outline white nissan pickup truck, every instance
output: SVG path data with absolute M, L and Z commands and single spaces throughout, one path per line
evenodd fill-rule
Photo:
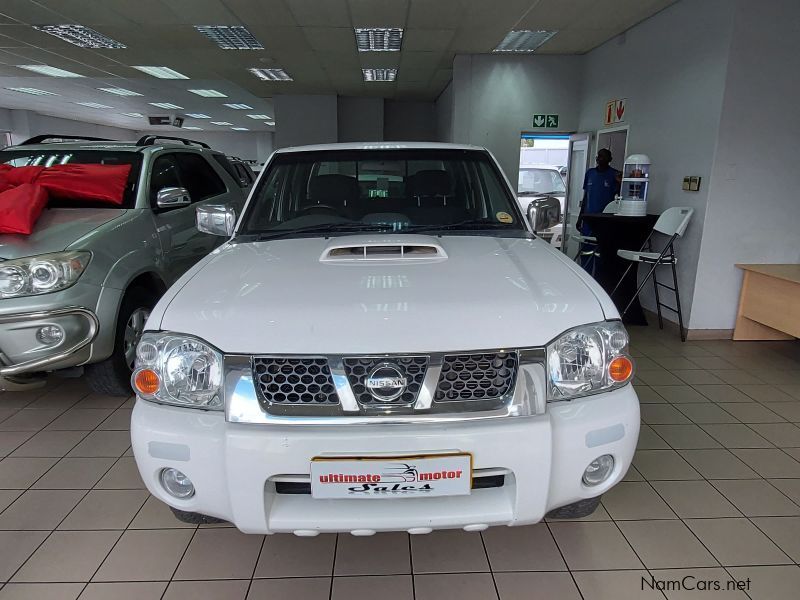
M 415 535 L 449 527 L 478 532 L 490 526 L 531 524 L 545 517 L 582 517 L 594 511 L 602 494 L 624 478 L 637 444 L 640 419 L 627 334 L 609 297 L 583 270 L 533 233 L 551 227 L 559 209 L 556 199 L 537 200 L 523 216 L 510 183 L 485 148 L 445 144 L 393 144 L 340 144 L 283 149 L 274 153 L 261 174 L 241 215 L 224 205 L 197 208 L 198 229 L 229 239 L 180 278 L 154 307 L 139 344 L 132 383 L 138 397 L 131 421 L 132 446 L 140 473 L 150 492 L 189 522 L 229 521 L 245 533 L 291 532 L 302 537 L 337 531 L 367 536 L 379 531 L 407 531 Z

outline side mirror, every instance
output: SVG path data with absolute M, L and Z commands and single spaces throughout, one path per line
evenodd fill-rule
M 550 228 L 560 223 L 561 217 L 561 209 L 559 199 L 550 196 L 534 200 L 528 205 L 528 217 L 534 232 L 540 232 Z
M 196 207 L 196 223 L 197 229 L 201 232 L 219 236 L 229 237 L 233 234 L 236 222 L 236 216 L 235 211 L 230 205 L 206 205 Z
M 180 187 L 167 187 L 157 191 L 156 202 L 157 206 L 163 209 L 187 206 L 191 204 L 191 198 L 187 189 Z

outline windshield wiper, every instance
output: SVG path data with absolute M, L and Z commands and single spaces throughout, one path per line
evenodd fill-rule
M 248 242 L 272 240 L 297 234 L 314 233 L 354 232 L 369 231 L 392 231 L 393 227 L 391 224 L 369 223 L 328 223 L 324 224 L 281 230 L 273 230 L 256 233 L 246 233 L 241 235 L 242 241 Z
M 444 230 L 480 230 L 503 229 L 515 229 L 512 223 L 504 223 L 482 219 L 475 219 L 447 224 L 423 225 L 411 226 L 403 229 L 402 233 L 417 233 L 429 231 Z

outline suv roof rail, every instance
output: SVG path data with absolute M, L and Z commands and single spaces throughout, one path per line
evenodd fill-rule
M 136 142 L 136 145 L 141 146 L 150 146 L 155 144 L 159 140 L 168 140 L 181 142 L 186 145 L 190 145 L 195 144 L 207 149 L 211 149 L 209 144 L 203 142 L 180 137 L 156 135 L 145 135 Z
M 68 135 L 62 135 L 46 134 L 32 137 L 18 144 L 19 146 L 39 144 L 51 141 L 53 142 L 58 141 L 72 140 L 91 141 L 114 141 L 107 138 L 92 137 L 88 136 Z

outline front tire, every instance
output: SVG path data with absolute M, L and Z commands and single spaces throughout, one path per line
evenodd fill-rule
M 122 302 L 116 326 L 114 348 L 112 355 L 104 361 L 88 365 L 86 369 L 87 381 L 93 392 L 101 394 L 126 397 L 133 394 L 130 379 L 134 367 L 136 346 L 143 332 L 146 321 L 158 299 L 155 294 L 142 288 L 134 288 L 127 291 Z

